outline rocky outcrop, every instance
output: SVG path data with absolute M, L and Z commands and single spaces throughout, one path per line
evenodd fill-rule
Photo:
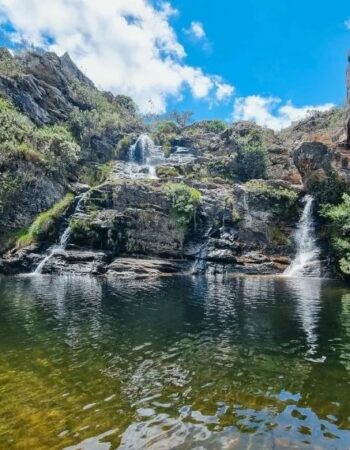
M 11 57 L 18 70 L 10 75 L 0 74 L 0 93 L 12 102 L 35 123 L 40 125 L 53 123 L 66 120 L 74 106 L 85 107 L 72 96 L 70 84 L 78 81 L 94 90 L 94 85 L 77 67 L 66 52 L 61 58 L 54 53 L 49 52 L 45 53 L 27 52 L 18 56 L 13 56 L 9 53 L 2 53 L 0 57 L 8 59 Z
M 114 255 L 144 255 L 174 258 L 182 256 L 182 234 L 172 219 L 170 213 L 170 205 L 161 184 L 127 180 L 106 183 L 98 188 L 92 190 L 85 206 L 86 210 L 92 213 L 74 216 L 71 220 L 72 224 L 72 234 L 71 243 L 81 247 L 91 247 L 110 251 Z
M 7 230 L 5 231 L 17 230 L 24 227 L 33 222 L 36 217 L 43 211 L 49 209 L 52 205 L 60 200 L 67 193 L 68 186 L 65 180 L 50 176 L 43 168 L 34 166 L 29 163 L 19 161 L 13 171 L 13 180 L 17 179 L 18 183 L 17 190 L 8 198 L 0 199 L 0 230 Z
M 317 182 L 321 182 L 331 177 L 335 178 L 346 185 L 350 186 L 350 153 L 341 147 L 329 147 L 321 142 L 304 142 L 294 151 L 294 161 L 302 177 L 306 188 L 312 190 L 312 186 Z
M 20 69 L 18 73 L 12 76 L 0 75 L 0 90 L 2 94 L 12 102 L 35 123 L 40 124 L 53 123 L 67 118 L 73 106 L 69 94 L 68 82 L 64 72 L 63 72 L 60 58 L 56 55 L 52 53 L 46 53 L 42 55 L 35 53 L 27 53 L 17 59 Z

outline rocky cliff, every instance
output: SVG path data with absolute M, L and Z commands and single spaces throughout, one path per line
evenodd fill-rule
M 28 53 L 14 57 L 4 49 L 0 56 L 0 119 L 4 132 L 0 134 L 0 223 L 3 251 L 0 270 L 5 273 L 32 272 L 47 255 L 42 273 L 90 273 L 108 276 L 145 276 L 175 273 L 222 273 L 274 274 L 283 272 L 295 254 L 294 232 L 303 208 L 301 200 L 305 192 L 313 193 L 319 205 L 339 202 L 350 183 L 349 155 L 345 145 L 344 126 L 350 116 L 343 110 L 335 109 L 326 113 L 316 113 L 279 134 L 246 121 L 228 125 L 219 121 L 205 121 L 186 126 L 175 121 L 160 121 L 153 125 L 145 125 L 128 97 L 99 92 L 67 55 Z M 329 237 L 319 233 L 320 256 L 324 271 L 330 272 L 334 256 Z

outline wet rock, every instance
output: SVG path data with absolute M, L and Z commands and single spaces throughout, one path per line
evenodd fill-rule
M 129 278 L 141 278 L 173 275 L 188 272 L 188 264 L 184 261 L 178 261 L 159 259 L 147 259 L 125 258 L 118 258 L 108 265 L 106 276 L 110 277 Z
M 24 273 L 28 273 L 32 272 L 39 263 L 42 258 L 39 253 L 40 249 L 39 245 L 34 244 L 22 249 L 13 251 L 4 256 L 4 258 L 0 259 L 0 272 L 7 275 L 12 275 Z
M 108 255 L 105 252 L 69 250 L 57 251 L 46 263 L 42 271 L 43 274 L 55 274 L 72 273 L 80 275 L 86 274 L 97 275 L 104 273 L 106 271 Z

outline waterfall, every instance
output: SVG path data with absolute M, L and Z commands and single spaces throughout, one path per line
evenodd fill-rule
M 297 250 L 296 255 L 290 266 L 285 270 L 284 275 L 290 277 L 296 277 L 311 276 L 318 277 L 321 275 L 321 271 L 319 257 L 320 251 L 317 245 L 315 235 L 315 228 L 313 216 L 313 209 L 314 199 L 311 195 L 306 195 L 303 200 L 305 204 L 302 214 L 295 233 L 295 239 L 297 246 Z
M 63 232 L 60 237 L 58 244 L 50 248 L 47 254 L 44 258 L 38 265 L 32 274 L 41 274 L 43 269 L 48 261 L 55 255 L 65 250 L 70 238 L 71 234 L 71 230 L 68 224 Z M 82 205 L 89 192 L 85 192 L 77 197 L 77 202 L 73 214 L 80 213 L 82 212 Z
M 153 178 L 156 177 L 156 167 L 166 162 L 161 146 L 157 146 L 150 137 L 146 134 L 141 134 L 137 140 L 130 148 L 128 158 L 131 165 L 137 166 L 142 169 L 146 169 L 149 177 Z
M 155 145 L 151 138 L 146 134 L 141 134 L 137 140 L 130 148 L 129 153 L 129 162 L 135 162 L 141 164 L 145 163 L 147 159 L 151 153 L 153 148 Z

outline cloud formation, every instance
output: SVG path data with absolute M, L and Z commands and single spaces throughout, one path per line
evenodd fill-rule
M 345 26 L 349 31 L 350 29 L 350 18 L 348 19 L 344 22 Z
M 237 98 L 234 103 L 233 118 L 234 121 L 243 120 L 252 121 L 261 126 L 267 127 L 277 131 L 283 128 L 290 126 L 292 122 L 298 121 L 304 119 L 311 113 L 316 110 L 321 111 L 326 111 L 336 106 L 330 102 L 322 105 L 312 105 L 296 108 L 291 101 L 284 104 L 280 98 L 274 97 L 264 97 L 255 95 Z
M 180 99 L 184 88 L 188 88 L 195 99 L 207 99 L 209 103 L 226 100 L 233 93 L 233 87 L 223 81 L 220 76 L 203 73 L 203 69 L 186 64 L 186 53 L 169 21 L 176 12 L 169 3 L 162 3 L 157 9 L 147 0 L 76 0 L 72 1 L 62 0 L 0 0 L 0 16 L 2 23 L 10 22 L 16 31 L 9 34 L 13 41 L 25 40 L 39 47 L 43 47 L 61 54 L 67 51 L 82 70 L 94 81 L 97 86 L 115 93 L 124 93 L 132 96 L 143 112 L 161 113 L 165 111 L 168 98 L 172 97 Z M 197 22 L 193 22 L 193 31 L 199 38 L 205 36 L 204 28 Z
M 186 33 L 194 38 L 198 40 L 201 40 L 206 38 L 206 34 L 202 23 L 200 22 L 192 22 L 191 25 L 187 31 L 186 29 Z

